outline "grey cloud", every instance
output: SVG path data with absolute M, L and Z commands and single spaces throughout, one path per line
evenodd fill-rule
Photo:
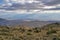
M 48 5 L 48 6 L 60 4 L 60 0 L 36 0 L 38 1 L 42 1 L 41 2 L 45 4 L 43 5 Z
M 55 5 L 60 4 L 60 0 L 56 0 L 49 2 L 45 3 L 45 5 Z
M 30 10 L 38 9 L 42 9 L 40 8 L 44 6 L 42 5 L 40 5 L 36 3 L 27 3 L 25 4 L 13 3 L 12 6 L 5 6 L 2 8 L 0 8 L 0 9 L 11 10 L 15 10 L 23 9 L 26 10 L 24 9 L 29 10 L 32 9 Z
M 60 8 L 53 8 L 51 9 L 43 9 L 46 10 L 60 10 Z
M 39 5 L 42 3 L 27 3 L 23 4 L 17 3 L 12 3 L 12 5 L 10 6 L 4 6 L 1 8 L 0 9 L 9 10 L 21 10 L 19 9 L 28 10 L 33 10 L 37 9 L 41 10 L 44 6 L 44 5 L 48 6 L 52 6 L 55 5 L 60 4 L 60 0 L 36 0 L 45 4 L 43 5 Z M 57 7 L 53 9 L 45 9 L 48 10 L 60 10 L 60 8 Z

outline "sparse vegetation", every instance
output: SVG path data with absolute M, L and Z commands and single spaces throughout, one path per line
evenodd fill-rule
M 58 23 L 52 23 L 54 24 L 49 24 L 43 27 L 28 27 L 26 26 L 25 28 L 24 24 L 21 28 L 20 25 L 18 28 L 17 26 L 15 27 L 1 26 L 0 27 L 0 40 L 60 40 L 60 24 Z M 24 27 L 23 28 L 23 26 L 24 26 Z

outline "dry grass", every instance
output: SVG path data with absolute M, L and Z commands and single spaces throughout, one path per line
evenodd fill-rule
M 18 26 L 14 27 L 0 26 L 0 40 L 60 40 L 60 24 L 56 23 L 52 24 L 50 24 L 40 28 L 41 27 L 33 27 L 35 28 L 29 27 L 24 27 L 26 26 L 22 27 Z

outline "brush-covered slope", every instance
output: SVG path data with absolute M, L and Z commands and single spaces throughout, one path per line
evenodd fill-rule
M 2 26 L 0 26 L 0 40 L 60 40 L 60 23 L 52 23 L 54 24 L 49 24 L 40 28 L 41 27 L 29 27 L 22 25 L 21 25 L 14 27 Z

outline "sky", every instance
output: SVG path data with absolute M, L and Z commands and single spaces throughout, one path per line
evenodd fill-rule
M 25 12 L 32 12 L 30 11 L 35 12 L 42 10 L 42 11 L 45 10 L 60 10 L 60 0 L 0 0 L 0 11 L 4 11 L 13 12 L 20 12 L 18 11 Z
M 0 18 L 10 18 L 11 16 L 13 17 L 14 16 L 16 15 L 19 14 L 20 16 L 21 14 L 25 14 L 26 15 L 26 14 L 35 14 L 37 18 L 38 17 L 39 18 L 39 17 L 44 20 L 45 17 L 43 17 L 47 15 L 47 17 L 46 17 L 46 21 L 48 18 L 49 20 L 51 19 L 51 20 L 53 19 L 53 20 L 60 20 L 59 18 L 60 16 L 57 16 L 60 15 L 60 0 L 0 0 Z M 34 17 L 29 16 L 30 18 L 35 18 L 35 16 Z M 24 16 L 21 16 L 21 17 L 19 16 L 20 18 Z M 41 17 L 41 15 L 44 15 Z M 46 13 L 48 13 L 48 15 Z M 37 14 L 39 14 L 39 16 Z M 53 16 L 52 18 L 51 16 Z M 52 14 L 52 15 L 49 14 Z M 55 16 L 55 19 L 54 19 Z M 9 15 L 7 16 L 7 15 Z M 57 14 L 58 13 L 58 14 Z M 46 14 L 46 15 L 45 14 Z M 55 15 L 56 14 L 56 15 Z M 33 16 L 33 15 L 32 15 Z M 8 17 L 9 16 L 9 17 Z

